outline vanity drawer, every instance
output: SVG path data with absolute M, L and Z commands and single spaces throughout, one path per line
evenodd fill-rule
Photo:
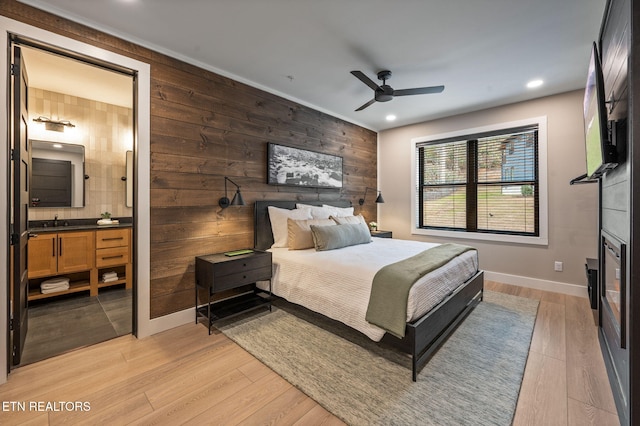
M 100 230 L 96 231 L 96 248 L 99 249 L 115 247 L 128 247 L 129 243 L 130 229 L 124 228 L 126 229 L 118 229 Z
M 100 249 L 96 250 L 96 267 L 101 268 L 126 264 L 129 263 L 129 246 L 125 247 L 117 247 Z

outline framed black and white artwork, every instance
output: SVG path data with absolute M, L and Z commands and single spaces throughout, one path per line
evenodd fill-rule
M 338 156 L 281 145 L 268 143 L 268 184 L 320 188 L 342 188 L 343 182 L 343 158 Z

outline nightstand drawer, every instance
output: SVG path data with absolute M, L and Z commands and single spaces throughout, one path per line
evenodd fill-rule
M 255 283 L 256 281 L 269 280 L 272 274 L 271 264 L 260 268 L 247 270 L 214 278 L 210 291 L 213 293 L 229 289 L 238 287 L 243 285 Z
M 111 266 L 122 265 L 129 263 L 129 247 L 117 247 L 113 248 L 109 248 L 96 250 L 96 268 L 102 268 Z
M 220 277 L 252 270 L 267 267 L 271 268 L 271 256 L 257 255 L 250 255 L 216 264 L 213 271 L 214 280 Z

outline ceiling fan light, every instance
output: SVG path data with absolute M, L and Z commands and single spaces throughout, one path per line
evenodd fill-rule
M 530 81 L 526 84 L 527 88 L 536 88 L 542 86 L 544 82 L 540 79 L 536 79 Z

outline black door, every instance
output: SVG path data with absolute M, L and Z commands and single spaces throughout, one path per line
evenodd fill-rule
M 13 92 L 11 129 L 12 133 L 11 143 L 12 171 L 12 212 L 11 241 L 13 252 L 13 279 L 11 311 L 12 322 L 11 345 L 13 365 L 19 365 L 27 333 L 28 315 L 28 295 L 27 250 L 28 240 L 29 160 L 27 130 L 27 75 L 19 46 L 13 46 L 12 83 Z

